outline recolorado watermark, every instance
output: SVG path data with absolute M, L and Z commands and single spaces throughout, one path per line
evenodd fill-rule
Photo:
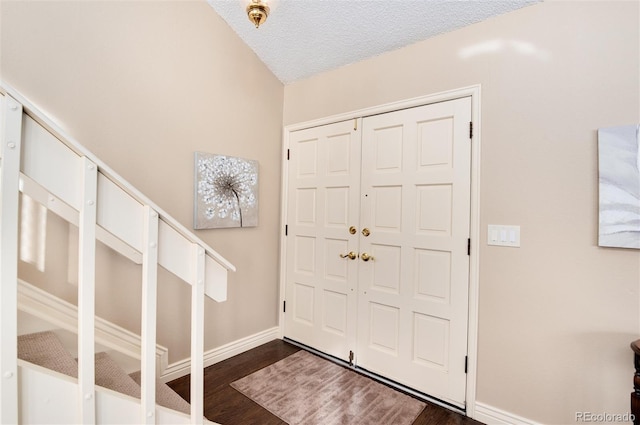
M 604 412 L 600 413 L 588 412 L 576 412 L 575 417 L 576 422 L 589 423 L 618 423 L 633 422 L 636 416 L 629 412 L 625 413 L 612 413 Z

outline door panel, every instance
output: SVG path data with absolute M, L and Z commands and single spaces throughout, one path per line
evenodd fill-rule
M 363 118 L 361 122 L 362 133 L 353 129 L 353 120 L 291 133 L 287 209 L 289 233 L 287 239 L 285 336 L 346 361 L 351 350 L 355 352 L 357 366 L 458 406 L 464 406 L 466 379 L 464 371 L 467 337 L 469 259 L 467 252 L 470 216 L 470 154 L 469 125 L 471 113 L 470 97 Z M 350 252 L 356 253 L 354 260 L 343 257 Z M 354 235 L 348 231 L 351 225 L 357 229 Z
M 423 392 L 460 406 L 464 405 L 465 385 L 464 363 L 466 351 L 467 327 L 468 271 L 467 240 L 469 236 L 470 192 L 470 152 L 469 127 L 471 107 L 468 98 L 363 118 L 361 201 L 361 226 L 371 228 L 371 235 L 360 239 L 360 250 L 373 256 L 372 260 L 359 262 L 358 331 L 356 355 L 357 365 Z
M 353 120 L 291 133 L 288 191 L 290 197 L 287 214 L 288 218 L 286 295 L 288 307 L 285 312 L 285 333 L 287 337 L 339 358 L 347 360 L 355 345 L 357 260 L 339 257 L 351 251 L 357 252 L 358 235 L 349 233 L 349 226 L 358 226 L 359 212 L 360 144 L 360 132 L 354 129 Z

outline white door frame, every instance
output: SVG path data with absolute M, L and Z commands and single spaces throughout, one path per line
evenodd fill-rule
M 279 334 L 279 339 L 284 337 L 284 315 L 283 308 L 285 289 L 286 252 L 285 227 L 287 223 L 287 211 L 288 195 L 287 191 L 288 173 L 287 153 L 289 148 L 290 134 L 295 131 L 342 121 L 355 119 L 371 115 L 378 114 L 470 96 L 472 108 L 471 114 L 473 126 L 473 136 L 471 140 L 471 198 L 470 227 L 471 247 L 469 277 L 468 340 L 467 352 L 468 362 L 466 389 L 466 415 L 475 418 L 477 366 L 478 304 L 479 280 L 480 218 L 480 164 L 481 142 L 481 116 L 480 111 L 481 85 L 475 85 L 452 90 L 372 107 L 296 124 L 285 126 L 283 133 L 283 163 L 281 180 L 280 275 Z

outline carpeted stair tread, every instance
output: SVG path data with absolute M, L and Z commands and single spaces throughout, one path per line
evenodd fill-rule
M 156 403 L 162 406 L 188 414 L 190 413 L 190 404 L 174 391 L 167 385 L 157 380 L 156 385 Z M 137 371 L 129 375 L 139 386 L 141 382 L 141 371 Z
M 61 342 L 54 332 L 49 331 L 18 336 L 18 357 L 23 360 L 75 378 L 78 378 L 78 362 L 66 350 Z M 128 375 L 106 352 L 100 352 L 95 354 L 95 381 L 96 385 L 106 388 L 140 399 L 141 395 L 140 380 L 140 371 Z M 156 389 L 156 403 L 160 405 L 186 414 L 190 414 L 190 405 L 167 385 L 157 380 Z
M 57 336 L 51 330 L 19 336 L 18 339 L 18 358 L 66 375 L 77 378 L 78 374 L 78 365 L 76 361 L 66 350 Z
M 139 399 L 141 395 L 141 391 L 139 386 L 107 353 L 101 352 L 95 354 L 95 384 Z

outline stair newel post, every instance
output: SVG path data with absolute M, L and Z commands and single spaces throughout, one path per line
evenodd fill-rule
M 85 157 L 81 157 L 82 177 L 81 187 L 82 201 L 79 214 L 79 252 L 78 301 L 78 374 L 79 420 L 84 424 L 92 424 L 96 423 L 95 396 L 95 271 L 97 199 L 97 165 Z
M 146 204 L 144 210 L 144 220 L 142 278 L 142 313 L 141 336 L 142 340 L 141 355 L 141 417 L 141 424 L 156 424 L 156 401 L 155 397 L 156 379 L 156 347 L 157 297 L 158 238 L 158 213 Z
M 197 244 L 193 244 L 194 270 L 192 285 L 191 320 L 191 373 L 190 386 L 191 424 L 202 424 L 204 412 L 204 363 L 203 359 L 204 353 L 204 307 L 205 285 L 205 249 Z
M 3 131 L 1 136 L 0 199 L 0 336 L 1 343 L 0 352 L 0 423 L 18 423 L 18 382 L 17 359 L 17 284 L 18 248 L 19 179 L 20 175 L 20 162 L 22 135 L 23 106 L 10 96 L 6 96 L 3 105 L 2 115 L 4 119 Z

